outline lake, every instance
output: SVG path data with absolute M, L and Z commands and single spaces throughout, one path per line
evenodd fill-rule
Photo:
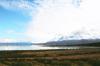
M 0 51 L 7 50 L 43 50 L 56 49 L 75 49 L 88 48 L 100 48 L 100 47 L 89 47 L 83 46 L 85 47 L 81 46 L 71 46 L 57 47 L 53 47 L 40 45 L 5 45 L 3 46 L 4 45 L 0 46 Z

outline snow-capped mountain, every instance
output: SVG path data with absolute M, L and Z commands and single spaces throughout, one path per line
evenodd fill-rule
M 100 39 L 100 31 L 95 30 L 91 29 L 85 30 L 87 29 L 82 29 L 84 30 L 80 30 L 70 33 L 72 34 L 65 36 L 67 35 L 63 35 L 59 34 L 55 36 L 52 40 L 53 41 L 57 41 L 70 40 L 79 40 L 86 39 L 84 40 L 95 39 Z
M 89 30 L 85 29 L 82 29 L 84 30 L 79 30 L 71 33 L 71 34 L 66 36 L 65 34 L 65 36 L 60 34 L 56 35 L 54 39 L 53 40 L 46 43 L 45 44 L 45 45 L 50 46 L 100 46 L 100 34 L 99 36 L 100 32 L 96 30 L 91 29 L 93 30 L 87 29 Z

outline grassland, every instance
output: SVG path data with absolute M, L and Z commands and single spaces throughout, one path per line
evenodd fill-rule
M 70 50 L 66 49 L 61 49 L 59 50 L 37 50 L 31 51 L 33 50 L 28 50 L 24 51 L 26 50 L 20 51 L 0 51 L 0 66 L 100 66 L 100 49 L 78 49 L 74 50 L 68 49 Z

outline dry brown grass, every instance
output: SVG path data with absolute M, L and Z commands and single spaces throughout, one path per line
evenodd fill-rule
M 45 50 L 31 51 L 32 50 L 28 51 L 0 51 L 0 66 L 100 66 L 100 49 L 81 49 L 79 50 Z

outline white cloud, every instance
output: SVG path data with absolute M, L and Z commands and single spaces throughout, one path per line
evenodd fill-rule
M 7 37 L 9 38 L 0 38 L 0 43 L 4 43 L 3 42 L 7 43 L 8 41 L 8 43 L 11 42 L 31 42 L 33 40 L 29 38 L 11 38 Z
M 33 11 L 34 10 L 36 5 L 35 2 L 30 2 L 27 0 L 0 0 L 0 6 L 6 9 L 11 10 L 19 11 L 27 15 L 31 15 L 31 11 L 32 13 Z
M 60 1 L 56 0 L 56 1 L 55 3 L 51 2 L 54 0 L 49 1 L 49 2 L 45 0 L 43 0 L 45 1 L 41 3 L 42 5 L 43 6 L 38 9 L 39 10 L 37 14 L 35 15 L 35 19 L 33 15 L 33 19 L 29 25 L 28 31 L 28 35 L 34 39 L 33 41 L 35 42 L 36 39 L 36 42 L 44 42 L 52 39 L 57 34 L 67 35 L 76 30 L 80 28 L 81 27 L 80 18 L 80 9 L 78 9 L 72 5 L 70 0 L 58 0 Z
M 100 23 L 99 23 L 100 21 L 99 16 L 100 18 L 100 14 L 99 11 L 100 13 L 99 5 L 100 7 L 99 3 L 100 1 L 98 0 L 82 0 L 80 4 L 80 7 L 74 7 L 73 3 L 72 5 L 71 2 L 73 0 L 55 0 L 55 2 L 52 2 L 53 0 L 48 1 L 44 0 L 43 1 L 41 4 L 41 7 L 39 8 L 37 13 L 35 13 L 37 14 L 32 16 L 33 18 L 33 19 L 29 24 L 27 34 L 32 38 L 34 42 L 45 42 L 50 40 L 55 37 L 56 34 L 69 35 L 69 34 L 82 28 L 91 29 L 96 30 L 96 31 L 100 30 Z
M 31 39 L 27 37 L 25 32 L 18 32 L 14 30 L 10 29 L 6 30 L 5 30 L 1 32 L 0 31 L 0 35 L 7 35 L 3 38 L 4 37 L 0 37 L 0 42 L 31 42 Z M 17 36 L 18 36 L 18 37 L 17 38 Z
M 4 30 L 1 32 L 0 33 L 1 34 L 13 35 L 11 34 L 15 35 L 25 35 L 25 32 L 18 32 L 12 29 L 8 29 L 6 30 Z
M 17 33 L 15 31 L 10 29 L 11 30 L 7 30 L 3 33 L 10 34 Z
M 8 38 L 0 38 L 0 43 L 3 42 L 16 42 L 17 40 L 16 39 Z
M 96 31 L 97 34 L 98 34 L 97 32 L 100 31 L 100 23 L 99 23 L 100 21 L 99 16 L 100 18 L 100 14 L 99 11 L 100 13 L 99 5 L 100 7 L 99 3 L 100 1 L 98 0 L 81 0 L 81 3 L 76 2 L 77 0 L 36 0 L 35 3 L 28 2 L 27 0 L 14 0 L 11 2 L 6 0 L 2 0 L 2 2 L 0 2 L 0 6 L 1 6 L 7 9 L 16 9 L 14 10 L 18 9 L 21 10 L 26 11 L 28 10 L 30 16 L 31 14 L 32 19 L 29 23 L 26 30 L 26 33 L 22 33 L 24 34 L 28 35 L 26 36 L 28 37 L 23 40 L 27 40 L 35 42 L 45 42 L 50 40 L 55 37 L 55 36 L 59 34 L 62 35 L 69 35 L 73 32 L 81 29 L 82 28 L 88 29 L 92 29 Z M 8 31 L 8 33 L 13 33 L 13 31 Z M 37 2 L 38 3 L 40 4 L 37 6 L 35 6 Z M 78 6 L 79 6 L 80 4 L 80 7 L 75 7 Z M 73 3 L 74 1 L 75 1 L 75 3 Z M 37 9 L 34 9 L 35 8 Z

